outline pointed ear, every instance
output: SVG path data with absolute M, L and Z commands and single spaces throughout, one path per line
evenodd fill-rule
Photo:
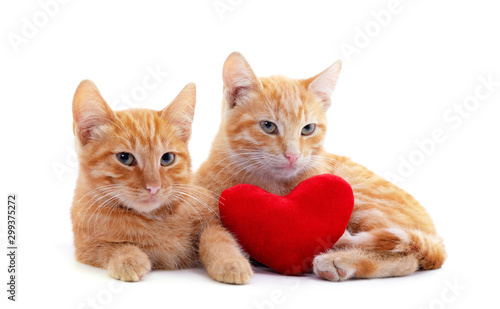
M 94 83 L 89 80 L 83 80 L 76 90 L 73 100 L 73 120 L 74 118 L 73 129 L 74 133 L 82 143 L 84 145 L 94 137 L 99 126 L 114 121 L 115 117 L 115 114 L 107 104 L 101 95 Z
M 308 83 L 308 90 L 313 93 L 323 102 L 326 110 L 331 104 L 330 98 L 335 87 L 341 70 L 342 65 L 341 60 L 337 60 L 335 63 L 321 73 L 313 77 L 306 80 L 306 83 Z
M 162 117 L 166 118 L 170 124 L 172 124 L 179 132 L 182 140 L 187 143 L 191 135 L 191 129 L 194 116 L 195 107 L 196 103 L 196 87 L 194 83 L 190 83 L 185 86 L 173 101 L 164 109 L 160 112 Z
M 259 90 L 262 86 L 261 82 L 256 76 L 244 57 L 239 52 L 234 52 L 229 55 L 224 64 L 223 69 L 224 99 L 230 108 L 232 108 L 237 105 L 245 103 L 250 97 L 253 92 Z

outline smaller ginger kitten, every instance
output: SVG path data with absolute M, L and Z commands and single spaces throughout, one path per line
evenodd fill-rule
M 342 281 L 352 278 L 372 278 L 409 275 L 419 269 L 435 269 L 441 267 L 446 256 L 443 244 L 428 213 L 410 194 L 375 174 L 363 166 L 343 156 L 327 153 L 323 146 L 327 125 L 326 113 L 331 104 L 330 97 L 336 85 L 341 67 L 340 60 L 321 73 L 308 79 L 293 79 L 282 76 L 258 78 L 241 54 L 235 52 L 228 57 L 223 67 L 223 112 L 221 124 L 208 159 L 201 166 L 196 175 L 196 183 L 219 195 L 225 189 L 240 183 L 247 183 L 258 186 L 273 194 L 286 195 L 302 181 L 312 176 L 329 173 L 343 177 L 352 187 L 355 199 L 354 208 L 345 233 L 331 250 L 315 257 L 313 263 L 315 273 L 325 280 Z
M 233 238 L 221 225 L 217 213 L 218 209 L 209 208 L 208 204 L 213 204 L 209 192 L 192 184 L 191 164 L 187 144 L 190 137 L 196 99 L 195 84 L 188 84 L 164 110 L 133 109 L 114 112 L 106 103 L 93 83 L 85 79 L 77 88 L 73 102 L 73 125 L 80 168 L 71 213 L 76 258 L 79 262 L 106 269 L 110 277 L 126 281 L 138 281 L 152 269 L 177 269 L 193 267 L 203 264 L 211 278 L 221 282 L 239 284 L 247 283 L 252 275 L 252 268 Z

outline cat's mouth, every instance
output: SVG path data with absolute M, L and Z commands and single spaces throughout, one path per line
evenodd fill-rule
M 147 213 L 152 211 L 160 207 L 164 204 L 164 199 L 160 198 L 160 196 L 150 196 L 150 197 L 138 199 L 129 202 L 130 207 L 142 213 Z
M 296 163 L 292 163 L 292 164 L 287 163 L 285 164 L 281 167 L 281 168 L 285 170 L 290 170 L 290 171 L 298 169 L 298 165 Z
M 149 209 L 149 208 L 154 209 L 159 207 L 163 200 L 155 196 L 151 196 L 151 197 L 137 201 L 136 204 L 140 205 L 140 207 L 144 209 L 144 208 Z
M 287 171 L 295 171 L 299 170 L 303 167 L 303 163 L 301 159 L 300 159 L 290 163 L 286 161 L 282 163 L 279 167 L 281 169 Z
M 283 179 L 287 179 L 291 178 L 295 176 L 302 170 L 302 166 L 299 164 L 295 163 L 290 164 L 288 163 L 277 166 L 272 173 L 279 178 Z
M 153 203 L 157 202 L 158 199 L 153 196 L 150 197 L 139 202 L 142 203 Z

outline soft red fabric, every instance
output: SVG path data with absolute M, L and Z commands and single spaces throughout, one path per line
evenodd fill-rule
M 252 258 L 278 272 L 289 275 L 296 275 L 311 271 L 314 256 L 331 248 L 343 234 L 347 226 L 353 208 L 354 200 L 352 189 L 348 183 L 340 177 L 328 174 L 312 177 L 302 182 L 288 195 L 283 197 L 269 193 L 258 187 L 247 184 L 239 184 L 222 192 L 219 202 L 220 215 L 223 223 L 235 236 L 242 247 Z

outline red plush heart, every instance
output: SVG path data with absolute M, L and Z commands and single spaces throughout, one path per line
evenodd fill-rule
M 258 187 L 247 184 L 240 184 L 223 191 L 220 198 L 219 206 L 221 219 L 224 225 L 233 233 L 244 250 L 254 259 L 281 273 L 289 275 L 295 275 L 311 271 L 314 256 L 331 248 L 343 234 L 347 226 L 353 208 L 354 200 L 352 189 L 348 183 L 340 177 L 328 174 L 312 177 L 302 182 L 289 194 L 283 197 L 269 193 Z

